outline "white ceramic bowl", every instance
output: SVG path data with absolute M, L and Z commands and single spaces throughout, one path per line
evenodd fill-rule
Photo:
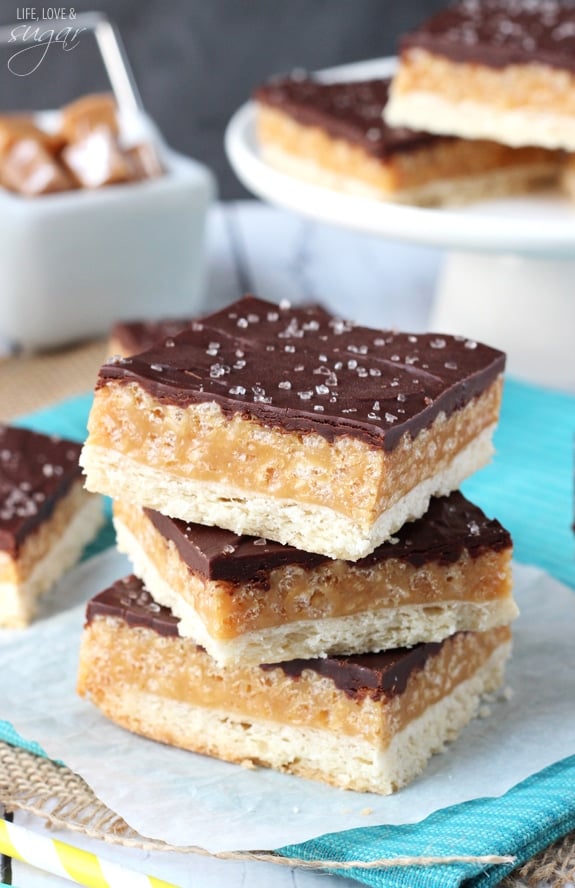
M 204 297 L 204 244 L 206 212 L 215 195 L 215 181 L 207 167 L 162 147 L 161 155 L 167 171 L 163 176 L 136 183 L 110 186 L 94 191 L 84 190 L 27 198 L 0 190 L 0 337 L 27 349 L 47 348 L 106 333 L 114 320 L 138 317 L 154 318 L 200 312 Z

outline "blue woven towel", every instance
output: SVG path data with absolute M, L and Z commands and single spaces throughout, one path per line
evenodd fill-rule
M 510 380 L 506 384 L 502 413 L 495 440 L 497 453 L 493 463 L 465 483 L 463 491 L 492 517 L 497 517 L 512 532 L 517 560 L 539 566 L 575 589 L 575 552 L 572 532 L 575 422 L 575 398 Z M 278 850 L 283 856 L 346 861 L 398 856 L 512 855 L 522 862 L 575 828 L 575 755 L 541 771 L 498 798 L 479 799 L 438 811 L 422 822 L 401 826 L 373 826 L 327 835 Z M 470 888 L 486 888 L 497 883 L 513 866 L 482 867 L 467 864 L 373 870 L 347 870 L 340 872 L 368 885 L 395 888 L 447 888 L 464 884 Z M 41 431 L 56 433 L 82 441 L 92 396 L 87 395 L 69 400 L 22 420 L 20 424 Z M 20 738 L 7 722 L 0 722 L 0 738 L 42 754 L 38 746 Z M 91 548 L 92 553 L 112 543 L 110 525 Z
M 280 848 L 278 854 L 310 860 L 327 859 L 339 861 L 370 860 L 403 856 L 461 856 L 512 855 L 516 857 L 516 863 L 500 865 L 455 864 L 403 867 L 373 870 L 351 869 L 339 872 L 376 888 L 455 888 L 465 883 L 466 888 L 487 888 L 498 883 L 507 873 L 575 828 L 575 755 L 541 771 L 517 785 L 499 798 L 481 798 L 440 810 L 419 823 L 397 826 L 376 826 L 328 834 L 304 843 Z

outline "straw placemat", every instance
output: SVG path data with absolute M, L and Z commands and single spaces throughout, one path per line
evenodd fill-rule
M 52 826 L 72 830 L 109 843 L 158 851 L 173 851 L 195 853 L 193 848 L 182 849 L 141 836 L 101 802 L 82 779 L 67 768 L 19 748 L 0 742 L 0 802 L 9 810 L 22 810 L 43 818 Z M 0 421 L 5 421 L 91 389 L 94 384 L 98 368 L 106 356 L 106 342 L 96 341 L 41 355 L 23 356 L 0 360 Z M 575 884 L 575 831 L 533 858 L 510 875 L 501 884 L 507 888 L 521 884 L 530 886 L 545 885 L 556 888 Z

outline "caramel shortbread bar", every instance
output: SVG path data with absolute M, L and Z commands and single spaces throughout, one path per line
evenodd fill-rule
M 34 615 L 38 599 L 79 557 L 85 545 L 95 534 L 102 522 L 100 499 L 86 492 L 83 487 L 79 464 L 80 444 L 9 426 L 0 426 L 0 627 L 20 627 L 26 625 Z
M 126 357 L 133 355 L 151 348 L 156 342 L 173 337 L 192 325 L 192 317 L 185 318 L 170 318 L 155 320 L 135 320 L 119 321 L 114 324 L 110 332 L 108 350 L 110 355 L 118 355 Z
M 290 308 L 248 297 L 141 354 L 107 363 L 101 368 L 82 458 L 88 488 L 177 518 L 262 537 L 335 558 L 354 560 L 367 555 L 408 521 L 425 513 L 431 496 L 447 494 L 490 459 L 492 451 L 491 437 L 499 414 L 504 354 L 463 337 L 378 331 L 346 323 L 317 308 Z
M 257 126 L 260 149 L 265 160 L 284 172 L 320 185 L 373 198 L 421 204 L 456 203 L 513 192 L 549 180 L 557 174 L 558 162 L 554 153 L 538 148 L 515 149 L 492 141 L 437 137 L 424 132 L 392 127 L 385 123 L 383 115 L 388 99 L 390 79 L 354 82 L 324 83 L 310 78 L 297 76 L 273 81 L 262 86 L 255 93 L 258 111 Z
M 135 573 L 141 577 L 157 602 L 168 607 L 179 620 L 179 633 L 200 643 L 219 664 L 277 662 L 290 659 L 383 650 L 440 640 L 460 630 L 481 631 L 510 622 L 518 613 L 511 592 L 511 540 L 507 531 L 456 491 L 446 498 L 433 498 L 425 516 L 404 526 L 392 540 L 379 546 L 374 553 L 356 562 L 334 560 L 260 538 L 239 536 L 225 530 L 170 519 L 157 512 L 115 502 L 114 515 L 119 549 L 129 555 Z
M 323 659 L 294 660 L 274 665 L 220 668 L 202 648 L 178 635 L 177 621 L 167 609 L 158 605 L 135 577 L 128 577 L 90 601 L 81 649 L 78 689 L 109 718 L 133 732 L 189 750 L 244 764 L 248 762 L 331 783 L 342 788 L 388 794 L 406 784 L 422 770 L 430 756 L 455 737 L 476 712 L 480 696 L 500 685 L 510 648 L 510 628 L 502 627 L 479 633 L 459 633 L 439 643 L 430 643 L 383 653 Z
M 575 5 L 548 0 L 539 3 L 527 0 L 464 0 L 433 17 L 419 28 L 403 37 L 400 44 L 400 62 L 385 113 L 387 122 L 393 126 L 411 126 L 435 133 L 453 135 L 474 139 L 493 139 L 512 146 L 534 145 L 552 149 L 575 149 Z

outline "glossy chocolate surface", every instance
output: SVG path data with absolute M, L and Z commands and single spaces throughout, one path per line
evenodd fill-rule
M 192 318 L 173 318 L 154 321 L 137 320 L 118 322 L 111 328 L 110 339 L 114 340 L 121 346 L 123 354 L 132 355 L 150 348 L 158 341 L 175 336 L 192 324 Z
M 403 693 L 413 672 L 422 668 L 429 658 L 440 652 L 444 642 L 422 643 L 410 648 L 400 648 L 377 653 L 345 656 L 329 656 L 325 658 L 298 659 L 277 664 L 260 666 L 265 670 L 280 668 L 287 675 L 295 679 L 299 678 L 304 670 L 311 670 L 333 682 L 337 688 L 352 697 L 363 697 L 368 696 L 375 700 L 385 697 L 392 697 Z
M 73 482 L 81 476 L 81 470 L 78 463 L 81 445 L 64 439 L 49 436 L 10 426 L 0 425 L 0 550 L 16 556 L 21 545 L 29 534 L 51 515 L 58 501 L 68 490 Z
M 504 371 L 504 353 L 463 337 L 434 334 L 410 334 L 364 328 L 331 316 L 322 309 L 281 307 L 249 295 L 225 309 L 192 324 L 191 328 L 138 355 L 109 361 L 100 370 L 98 385 L 137 383 L 157 400 L 183 408 L 201 402 L 216 402 L 228 419 L 237 414 L 288 432 L 314 432 L 331 441 L 340 436 L 351 436 L 377 448 L 392 450 L 406 432 L 414 437 L 443 411 L 448 416 L 484 391 Z
M 396 128 L 386 125 L 382 117 L 389 93 L 390 79 L 377 79 L 366 81 L 338 83 L 324 83 L 309 77 L 292 76 L 271 81 L 258 88 L 255 93 L 255 99 L 262 104 L 276 108 L 306 126 L 317 126 L 333 136 L 358 144 L 369 154 L 384 159 L 398 153 L 412 151 L 440 140 L 437 136 L 404 128 Z
M 443 646 L 443 642 L 417 645 L 409 649 L 399 649 L 374 654 L 294 660 L 278 664 L 263 665 L 259 667 L 265 670 L 278 669 L 297 680 L 306 668 L 330 679 L 341 690 L 351 697 L 368 696 L 377 699 L 403 693 L 411 674 L 424 666 L 428 658 L 438 653 Z M 167 608 L 156 604 L 139 579 L 132 575 L 115 583 L 88 602 L 86 617 L 87 625 L 97 617 L 121 619 L 131 627 L 144 627 L 166 637 L 178 637 L 178 621 Z M 182 639 L 184 643 L 194 645 L 193 641 Z
M 164 636 L 178 636 L 178 621 L 169 609 L 156 603 L 139 578 L 133 574 L 119 580 L 90 600 L 87 605 L 86 618 L 87 625 L 97 616 L 119 618 L 131 626 L 148 628 Z
M 537 63 L 575 71 L 575 3 L 552 0 L 462 0 L 464 1 L 438 13 L 417 29 L 406 35 L 400 41 L 401 52 L 416 47 L 444 56 L 454 61 L 476 63 L 498 68 L 513 64 Z
M 235 584 L 247 583 L 268 586 L 270 571 L 289 565 L 297 564 L 308 569 L 331 559 L 269 540 L 247 536 L 240 536 L 223 529 L 194 524 L 167 517 L 153 510 L 145 509 L 147 517 L 162 536 L 174 543 L 182 559 L 193 572 L 211 580 L 222 580 Z M 430 562 L 445 564 L 456 562 L 465 550 L 474 558 L 489 549 L 497 551 L 511 546 L 510 535 L 497 520 L 489 520 L 481 510 L 470 502 L 460 492 L 454 492 L 448 496 L 432 499 L 428 511 L 422 518 L 404 525 L 391 540 L 382 544 L 370 555 L 353 563 L 354 569 L 370 568 L 375 564 L 390 559 L 403 560 L 416 568 Z

